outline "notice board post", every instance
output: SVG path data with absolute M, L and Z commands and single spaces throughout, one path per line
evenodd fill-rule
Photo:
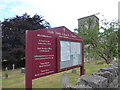
M 80 76 L 84 75 L 85 74 L 84 63 L 84 41 L 81 43 L 83 43 L 82 48 L 82 66 L 80 68 Z
M 31 57 L 32 53 L 31 50 L 32 52 L 32 47 L 31 49 L 32 45 L 32 34 L 27 31 L 26 34 L 26 70 L 25 79 L 26 77 L 25 82 L 26 90 L 30 90 L 31 89 L 32 90 L 32 61 L 33 57 Z
M 37 78 L 49 75 L 74 68 L 78 67 L 82 67 L 80 69 L 80 75 L 83 75 L 84 73 L 84 46 L 83 39 L 79 37 L 79 36 L 75 34 L 65 27 L 63 26 L 59 27 L 47 29 L 35 30 L 34 31 L 30 30 L 26 31 L 26 82 L 26 88 L 31 89 L 32 89 L 32 80 Z

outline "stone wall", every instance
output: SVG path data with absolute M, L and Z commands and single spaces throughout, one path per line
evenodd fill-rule
M 97 72 L 90 76 L 88 76 L 84 75 L 80 77 L 76 85 L 75 86 L 69 85 L 66 86 L 66 88 L 76 89 L 80 88 L 79 89 L 84 88 L 88 89 L 86 88 L 118 88 L 118 86 L 119 84 L 120 86 L 120 83 L 118 84 L 118 76 L 119 76 L 118 63 L 112 63 L 110 64 L 106 67 L 101 69 Z

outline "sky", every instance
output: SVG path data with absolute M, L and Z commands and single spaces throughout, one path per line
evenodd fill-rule
M 20 16 L 24 14 L 26 12 L 27 14 L 32 16 L 36 14 L 41 15 L 45 18 L 44 19 L 50 23 L 51 27 L 55 27 L 64 26 L 73 31 L 76 28 L 78 28 L 78 19 L 83 17 L 95 14 L 100 20 L 104 19 L 104 18 L 111 21 L 111 20 L 119 18 L 118 17 L 118 3 L 120 0 L 0 0 L 0 21 L 4 21 L 3 20 L 11 17 L 11 18 L 16 16 L 16 15 Z M 99 14 L 97 15 L 97 13 L 101 13 Z

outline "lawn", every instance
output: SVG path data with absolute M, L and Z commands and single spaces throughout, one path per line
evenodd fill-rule
M 0 90 L 2 87 L 2 70 L 0 68 Z
M 21 74 L 20 71 L 20 69 L 15 69 L 17 70 L 12 71 L 14 70 L 3 71 L 2 74 L 3 75 L 2 80 L 3 78 L 2 82 L 3 88 L 25 88 L 25 74 Z M 65 73 L 63 72 L 59 72 L 61 73 L 54 74 L 47 76 L 32 80 L 32 87 L 35 88 L 61 88 L 62 85 L 61 82 L 62 73 Z M 86 62 L 85 65 L 86 75 L 89 75 L 87 76 L 94 74 L 92 73 L 96 72 L 101 68 L 105 67 L 105 63 L 104 65 L 95 65 L 95 63 L 99 62 L 97 61 L 92 61 L 90 62 Z M 76 68 L 77 72 L 76 74 L 72 74 L 71 71 L 72 70 L 64 71 L 68 73 L 70 80 L 70 84 L 75 85 L 77 82 L 77 78 L 81 77 L 79 76 L 80 72 L 80 68 Z M 5 79 L 5 73 L 8 73 L 9 77 L 10 78 Z

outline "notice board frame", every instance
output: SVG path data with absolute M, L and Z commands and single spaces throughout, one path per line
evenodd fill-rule
M 32 79 L 33 81 L 32 73 L 33 73 L 32 71 L 33 67 L 32 67 L 34 58 L 33 56 L 35 55 L 30 51 L 34 51 L 33 47 L 34 43 L 33 45 L 33 40 L 38 40 L 34 38 L 37 36 L 37 37 L 41 37 L 42 35 L 42 37 L 46 35 L 47 37 L 50 36 L 48 37 L 53 37 L 53 40 L 50 39 L 49 42 L 50 40 L 53 44 L 54 41 L 53 48 L 54 46 L 55 60 L 54 58 L 55 64 L 55 72 L 50 74 L 58 73 L 62 71 L 65 71 L 76 67 L 80 67 L 80 75 L 84 75 L 84 43 L 83 39 L 79 37 L 75 34 L 69 31 L 67 28 L 63 27 L 57 27 L 59 28 L 47 29 L 40 30 L 42 31 L 40 33 L 38 30 L 34 31 L 27 31 L 26 34 L 26 53 L 25 51 L 26 55 L 26 76 L 25 74 L 26 80 L 25 79 L 26 86 L 25 84 L 26 88 L 27 89 L 31 90 L 32 88 Z M 80 42 L 79 41 L 82 43 L 82 64 L 70 67 L 64 69 L 60 69 L 59 65 L 60 67 L 60 40 L 76 41 Z M 52 33 L 50 33 L 48 32 L 52 31 Z M 46 76 L 45 74 L 44 76 Z
M 66 38 L 62 38 L 58 37 L 57 40 L 57 72 L 60 72 L 68 70 L 73 68 L 80 67 L 80 75 L 84 75 L 84 41 L 81 39 L 74 39 Z M 82 63 L 78 65 L 76 65 L 69 67 L 61 69 L 60 68 L 60 55 L 61 57 L 60 52 L 60 48 L 61 50 L 60 45 L 60 41 L 62 40 L 67 41 L 80 42 L 81 42 L 82 46 Z

